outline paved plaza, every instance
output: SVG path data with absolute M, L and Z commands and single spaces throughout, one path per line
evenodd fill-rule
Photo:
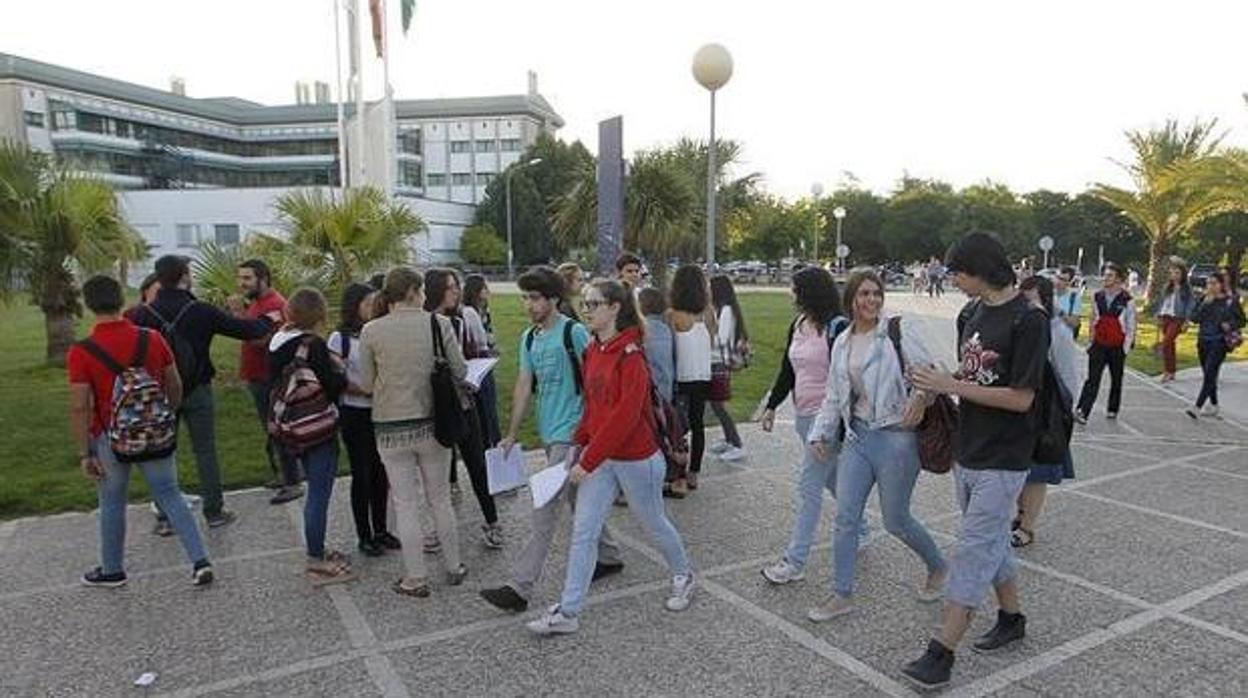
M 436 584 L 431 599 L 402 598 L 388 587 L 402 572 L 398 556 L 356 560 L 361 580 L 335 587 L 314 589 L 301 578 L 300 502 L 274 507 L 257 491 L 227 494 L 228 505 L 242 515 L 238 524 L 206 532 L 219 577 L 211 588 L 194 590 L 177 541 L 149 536 L 150 515 L 144 506 L 130 508 L 129 585 L 117 590 L 83 589 L 76 578 L 99 558 L 93 512 L 0 524 L 0 695 L 349 695 L 353 696 L 528 695 L 911 695 L 897 668 L 920 653 L 937 619 L 937 607 L 917 603 L 914 591 L 924 572 L 916 557 L 884 532 L 872 499 L 872 534 L 859 569 L 859 607 L 854 614 L 818 626 L 805 620 L 805 610 L 825 593 L 829 570 L 829 499 L 806 582 L 770 587 L 758 572 L 784 548 L 794 517 L 793 489 L 799 448 L 787 418 L 769 436 L 751 424 L 742 428 L 749 459 L 733 466 L 709 460 L 696 496 L 667 504 L 700 574 L 700 593 L 685 614 L 664 611 L 668 576 L 645 534 L 621 507 L 610 519 L 625 547 L 626 570 L 595 585 L 577 636 L 534 638 L 522 625 L 557 597 L 565 569 L 566 531 L 558 539 L 534 602 L 525 616 L 505 616 L 477 598 L 478 589 L 508 579 L 508 561 L 529 534 L 528 493 L 499 499 L 510 544 L 503 552 L 480 546 L 479 511 L 469 492 L 457 503 L 469 579 L 461 588 Z M 1231 420 L 1193 422 L 1179 413 L 1183 400 L 1134 375 L 1128 378 L 1121 419 L 1105 421 L 1102 405 L 1075 438 L 1076 481 L 1053 490 L 1034 544 L 1020 555 L 1028 638 L 1017 647 L 991 657 L 960 650 L 949 695 L 1187 695 L 1248 695 L 1248 427 Z M 922 474 L 913 507 L 947 551 L 959 526 L 949 478 Z M 338 482 L 330 518 L 330 542 L 349 550 L 354 539 L 345 479 Z M 953 301 L 914 300 L 910 307 L 930 314 L 933 332 L 946 332 L 951 356 Z M 990 626 L 996 611 L 990 600 L 971 630 L 978 635 Z M 157 674 L 154 685 L 140 690 L 133 682 L 146 671 Z

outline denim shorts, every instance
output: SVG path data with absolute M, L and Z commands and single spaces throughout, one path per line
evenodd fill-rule
M 947 601 L 972 609 L 980 605 L 991 588 L 1015 578 L 1017 566 L 1010 543 L 1010 526 L 1014 513 L 1017 498 L 1027 478 L 1028 471 L 984 470 L 966 469 L 959 465 L 955 469 L 955 485 L 957 498 L 963 515 L 946 591 Z

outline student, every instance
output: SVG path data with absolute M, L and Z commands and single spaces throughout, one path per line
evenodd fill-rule
M 450 453 L 434 437 L 434 399 L 431 381 L 436 356 L 432 322 L 436 322 L 442 342 L 437 352 L 445 357 L 453 376 L 461 381 L 466 374 L 466 366 L 449 319 L 423 311 L 422 275 L 407 267 L 398 267 L 387 273 L 382 293 L 389 313 L 366 324 L 360 334 L 360 387 L 372 394 L 372 413 L 378 448 L 390 485 L 391 501 L 395 509 L 406 574 L 391 587 L 398 594 L 423 598 L 431 595 L 422 548 L 422 527 L 418 509 L 421 499 L 431 508 L 450 585 L 461 585 L 468 571 L 461 563 L 457 527 L 447 487 L 447 465 Z
M 581 297 L 583 282 L 583 272 L 576 262 L 566 262 L 559 265 L 556 270 L 563 280 L 565 289 L 565 296 L 560 300 L 559 312 L 579 323 L 581 319 L 577 312 L 577 305 Z
M 690 264 L 679 267 L 674 275 L 670 291 L 669 323 L 674 331 L 676 350 L 676 391 L 677 401 L 685 415 L 691 434 L 690 465 L 687 478 L 673 483 L 673 491 L 697 490 L 705 447 L 704 414 L 710 387 L 712 354 L 712 332 L 708 327 L 707 317 L 710 303 L 706 279 L 700 267 Z
M 479 327 L 483 334 L 476 339 L 475 343 L 479 356 L 497 357 L 498 353 L 494 333 L 489 305 L 491 293 L 484 276 L 477 274 L 468 274 L 464 280 L 461 313 L 470 332 Z M 484 445 L 487 449 L 495 447 L 501 438 L 501 430 L 498 412 L 497 384 L 494 371 L 490 371 L 484 378 L 477 396 L 480 420 L 483 428 Z
M 842 313 L 840 294 L 831 273 L 819 267 L 806 267 L 793 275 L 791 292 L 799 314 L 790 325 L 779 372 L 769 394 L 761 422 L 764 431 L 771 432 L 774 427 L 776 410 L 791 393 L 795 414 L 795 429 L 801 445 L 802 458 L 796 488 L 798 508 L 790 541 L 780 560 L 762 570 L 762 575 L 773 584 L 781 585 L 803 580 L 810 549 L 821 514 L 823 493 L 825 489 L 836 498 L 836 461 L 840 445 L 836 439 L 830 442 L 826 453 L 819 457 L 808 446 L 808 437 L 826 394 L 833 342 L 849 322 Z M 860 524 L 859 537 L 866 538 L 865 515 Z
M 723 428 L 724 439 L 709 449 L 722 461 L 738 461 L 745 457 L 742 441 L 732 417 L 727 408 L 726 398 L 730 395 L 731 376 L 734 366 L 741 367 L 749 350 L 749 336 L 732 281 L 725 275 L 714 275 L 710 280 L 711 301 L 716 315 L 716 331 L 712 369 L 712 381 L 711 392 L 708 396 L 711 408 Z M 715 380 L 722 381 L 722 391 L 716 391 Z
M 639 306 L 645 322 L 645 339 L 644 348 L 652 382 L 659 394 L 668 402 L 672 402 L 675 385 L 675 346 L 673 333 L 664 316 L 668 309 L 664 294 L 656 288 L 643 288 L 638 295 Z
M 926 269 L 926 273 L 928 278 L 928 289 L 929 297 L 939 297 L 943 296 L 943 282 L 947 271 L 945 266 L 936 255 L 932 255 Z
M 836 467 L 837 510 L 834 543 L 834 570 L 833 593 L 806 614 L 811 622 L 824 622 L 852 611 L 859 537 L 866 504 L 872 489 L 878 485 L 881 511 L 886 530 L 907 545 L 924 563 L 927 573 L 917 595 L 921 602 L 937 602 L 948 574 L 948 567 L 927 529 L 910 513 L 910 501 L 921 468 L 915 431 L 935 397 L 909 385 L 904 372 L 907 366 L 932 366 L 932 360 L 913 323 L 883 318 L 884 284 L 876 272 L 866 269 L 853 272 L 846 283 L 844 306 L 848 308 L 851 325 L 837 337 L 832 352 L 825 399 L 807 438 L 817 459 L 831 456 L 831 443 L 843 440 Z M 894 321 L 900 338 L 890 336 Z
M 1053 303 L 1056 314 L 1068 328 L 1073 338 L 1078 339 L 1081 330 L 1083 293 L 1081 288 L 1075 286 L 1076 271 L 1073 267 L 1067 266 L 1061 268 L 1054 278 L 1053 283 L 1055 289 Z
M 347 383 L 339 402 L 340 428 L 342 440 L 346 448 L 352 475 L 350 499 L 360 552 L 369 557 L 383 556 L 385 550 L 401 550 L 401 541 L 387 530 L 387 504 L 389 497 L 389 485 L 376 443 L 376 437 L 372 417 L 372 402 L 370 393 L 363 388 L 361 382 L 359 338 L 364 325 L 372 319 L 373 302 L 377 292 L 369 285 L 352 283 L 343 291 L 339 328 L 328 337 L 328 349 L 345 364 Z
M 234 513 L 225 509 L 216 441 L 215 400 L 211 384 L 216 372 L 210 357 L 211 341 L 219 334 L 244 341 L 260 339 L 270 335 L 275 324 L 266 317 L 253 319 L 239 318 L 211 305 L 198 301 L 191 292 L 192 285 L 189 261 L 184 256 L 166 255 L 154 262 L 160 288 L 155 299 L 136 314 L 135 324 L 161 331 L 174 355 L 183 384 L 183 397 L 178 410 L 179 419 L 185 421 L 190 435 L 197 468 L 204 516 L 210 528 L 225 526 L 238 518 Z M 173 532 L 164 516 L 159 514 L 154 533 L 166 537 Z
M 661 491 L 666 466 L 650 420 L 649 375 L 641 344 L 643 340 L 642 326 L 631 289 L 617 281 L 605 280 L 594 283 L 586 293 L 582 309 L 596 339 L 585 356 L 585 412 L 574 437 L 579 450 L 568 478 L 579 490 L 562 599 L 542 617 L 527 624 L 528 630 L 541 635 L 574 633 L 579 627 L 579 615 L 594 573 L 600 535 L 618 490 L 622 490 L 632 513 L 653 538 L 665 560 L 672 578 L 672 589 L 664 607 L 673 612 L 689 608 L 696 584 L 682 539 L 665 514 Z
M 640 290 L 643 280 L 642 276 L 643 262 L 639 256 L 631 252 L 623 252 L 615 259 L 615 265 L 618 280 L 628 284 L 633 288 L 635 293 Z
M 338 400 L 347 383 L 344 367 L 330 352 L 326 343 L 318 334 L 328 315 L 327 303 L 322 294 L 315 289 L 303 288 L 293 294 L 286 307 L 287 324 L 272 337 L 269 344 L 269 372 L 275 383 L 275 390 L 270 401 L 271 410 L 277 406 L 271 402 L 282 394 L 288 365 L 297 362 L 311 369 L 327 401 L 332 404 Z M 307 556 L 306 577 L 317 585 L 348 581 L 354 578 L 348 558 L 342 553 L 325 548 L 328 512 L 338 465 L 337 432 L 336 428 L 327 438 L 316 444 L 301 444 L 298 448 L 284 443 L 285 458 L 301 463 L 307 476 L 308 490 L 304 506 L 304 532 Z
M 970 233 L 952 246 L 946 260 L 957 287 L 974 298 L 958 316 L 960 369 L 953 375 L 933 367 L 910 365 L 912 385 L 927 392 L 958 397 L 960 417 L 955 439 L 955 491 L 963 514 L 961 528 L 949 572 L 940 626 L 921 658 L 902 667 L 902 674 L 924 690 L 948 684 L 954 662 L 954 653 L 990 586 L 994 590 L 1000 610 L 995 626 L 973 644 L 978 652 L 992 652 L 1025 637 L 1025 619 L 1020 610 L 1017 569 L 1008 536 L 1015 503 L 1027 476 L 1038 435 L 1034 421 L 1025 418 L 1042 383 L 1049 345 L 1048 319 L 1013 287 L 1016 279 L 1000 241 L 986 233 Z
M 139 313 L 145 312 L 142 307 L 154 301 L 160 289 L 159 281 L 155 271 L 145 276 L 139 287 L 139 302 L 127 309 L 123 313 L 123 317 L 135 324 Z
M 1230 292 L 1229 276 L 1221 271 L 1208 276 L 1205 292 L 1192 314 L 1192 321 L 1200 324 L 1197 349 L 1203 377 L 1201 388 L 1194 406 L 1186 409 L 1185 413 L 1194 420 L 1200 416 L 1216 417 L 1218 413 L 1218 399 L 1217 386 L 1220 369 L 1227 355 L 1233 349 L 1228 342 L 1233 332 L 1239 331 L 1245 324 L 1245 316 L 1237 296 Z
M 82 581 L 86 586 L 117 587 L 127 582 L 124 564 L 127 494 L 131 466 L 136 466 L 142 473 L 155 501 L 166 513 L 192 565 L 192 583 L 197 586 L 209 585 L 215 576 L 191 512 L 179 490 L 173 452 L 176 441 L 176 422 L 172 416 L 182 396 L 181 382 L 171 352 L 158 332 L 138 328 L 121 316 L 124 299 L 120 283 L 106 276 L 93 276 L 82 285 L 83 300 L 97 320 L 88 338 L 71 346 L 67 358 L 71 410 L 70 431 L 78 450 L 81 469 L 97 486 L 102 557 L 101 565 L 83 575 Z M 169 443 L 166 452 L 154 451 L 138 460 L 124 462 L 115 455 L 110 432 L 115 412 L 142 409 L 146 416 L 157 416 L 154 425 L 168 434 Z M 126 381 L 122 374 L 156 383 L 155 389 L 144 392 L 134 380 Z M 132 367 L 141 368 L 141 372 L 126 370 Z
M 542 266 L 522 274 L 517 281 L 531 325 L 520 337 L 519 372 L 514 388 L 508 432 L 498 446 L 505 451 L 518 447 L 516 437 L 535 393 L 537 401 L 537 427 L 548 465 L 564 463 L 570 451 L 575 430 L 582 419 L 584 398 L 581 370 L 589 337 L 584 327 L 558 312 L 558 304 L 564 293 L 563 281 L 554 269 Z M 575 510 L 577 487 L 567 487 L 543 507 L 533 510 L 532 534 L 512 566 L 510 582 L 502 586 L 483 589 L 480 594 L 490 605 L 512 612 L 525 611 L 540 577 L 564 507 Z M 624 565 L 608 528 L 598 542 L 597 562 L 593 573 L 595 579 L 621 571 Z
M 1163 383 L 1174 381 L 1177 369 L 1176 345 L 1178 336 L 1184 332 L 1190 317 L 1196 305 L 1196 299 L 1188 280 L 1186 266 L 1176 258 L 1171 260 L 1167 284 L 1160 297 L 1151 310 L 1158 323 L 1158 331 L 1163 359 L 1163 373 L 1160 380 Z
M 1073 339 L 1070 326 L 1054 312 L 1053 283 L 1041 276 L 1032 276 L 1022 281 L 1018 287 L 1030 303 L 1043 310 L 1050 319 L 1050 345 L 1048 360 L 1053 369 L 1062 393 L 1057 397 L 1070 406 L 1073 402 L 1074 392 L 1078 385 L 1078 348 Z M 1017 514 L 1012 524 L 1011 545 L 1016 548 L 1029 546 L 1035 539 L 1035 526 L 1044 505 L 1047 494 L 1047 487 L 1075 477 L 1072 455 L 1068 446 L 1061 463 L 1038 463 L 1031 466 L 1017 505 Z
M 1092 335 L 1088 353 L 1088 372 L 1074 416 L 1077 422 L 1085 424 L 1098 396 L 1101 378 L 1105 368 L 1109 368 L 1111 382 L 1107 418 L 1116 419 L 1120 409 L 1125 358 L 1132 348 L 1136 327 L 1136 317 L 1131 295 L 1123 286 L 1126 274 L 1120 265 L 1109 261 L 1103 269 L 1103 288 L 1094 294 L 1091 321 Z

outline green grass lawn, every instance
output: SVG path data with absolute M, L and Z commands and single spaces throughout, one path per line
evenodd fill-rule
M 42 314 L 23 299 L 16 299 L 7 306 L 0 305 L 0 357 L 0 434 L 0 474 L 5 486 L 0 491 L 0 519 L 70 510 L 83 510 L 95 507 L 95 490 L 79 471 L 67 427 L 68 391 L 64 370 L 47 367 L 43 362 L 45 340 Z M 217 440 L 225 485 L 232 489 L 262 485 L 269 477 L 263 435 L 249 396 L 237 378 L 238 342 L 218 337 L 213 346 L 213 359 L 216 366 Z M 787 294 L 749 293 L 740 296 L 755 352 L 755 364 L 734 375 L 732 412 L 738 420 L 748 419 L 774 379 L 792 312 Z M 518 337 L 527 323 L 519 296 L 496 294 L 492 303 L 495 328 L 503 358 L 497 369 L 500 399 L 500 416 L 505 429 L 517 367 Z M 194 491 L 197 481 L 189 439 L 184 429 L 179 442 L 179 478 L 188 491 Z M 147 490 L 141 477 L 132 480 L 131 496 L 135 501 L 147 499 Z M 521 436 L 526 445 L 537 445 L 531 417 Z M 91 321 L 84 319 L 79 326 L 79 337 L 89 332 Z M 340 461 L 340 472 L 348 472 L 345 456 Z

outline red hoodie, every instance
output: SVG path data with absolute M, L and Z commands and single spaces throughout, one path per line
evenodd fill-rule
M 604 344 L 597 341 L 592 342 L 587 350 L 584 366 L 585 409 L 575 436 L 576 443 L 586 447 L 580 459 L 580 465 L 586 472 L 592 472 L 605 460 L 644 460 L 659 450 L 651 422 L 649 369 L 642 349 L 643 337 L 640 327 L 632 327 L 623 331 Z

